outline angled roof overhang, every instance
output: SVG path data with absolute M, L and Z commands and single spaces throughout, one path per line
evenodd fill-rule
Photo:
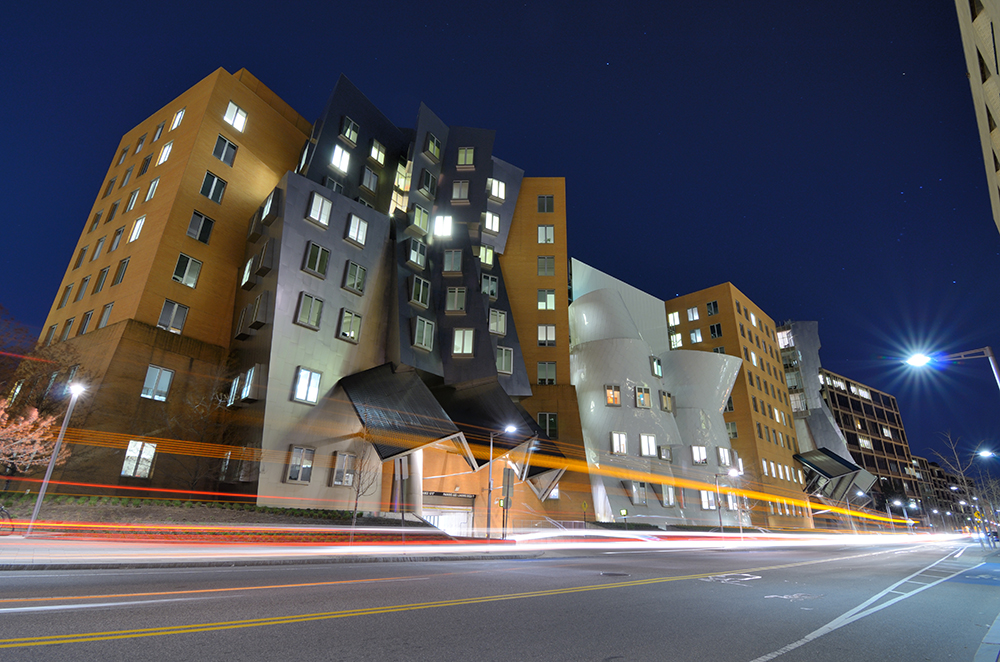
M 825 497 L 840 501 L 857 491 L 867 493 L 875 481 L 875 476 L 824 447 L 792 456 L 813 472 L 806 488 L 811 492 L 816 491 Z

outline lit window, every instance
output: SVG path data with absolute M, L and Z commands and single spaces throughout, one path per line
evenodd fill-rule
M 462 270 L 462 250 L 444 250 L 444 263 L 443 270 L 447 273 L 460 273 Z
M 512 374 L 513 370 L 513 349 L 497 345 L 496 366 L 497 372 L 503 374 Z
M 555 310 L 555 289 L 538 289 L 537 294 L 538 304 L 538 310 Z
M 347 239 L 359 245 L 363 246 L 366 241 L 368 223 L 363 219 L 351 213 L 350 217 L 347 235 Z
M 360 328 L 362 319 L 360 315 L 344 308 L 342 312 L 340 324 L 339 337 L 344 340 L 355 343 L 359 342 L 360 332 Z
M 169 130 L 171 131 L 177 128 L 181 123 L 184 116 L 185 111 L 184 107 L 175 113 L 174 117 Z
M 410 239 L 409 244 L 410 247 L 408 261 L 415 266 L 422 269 L 426 266 L 426 259 L 427 245 L 416 239 Z
M 355 473 L 356 455 L 349 453 L 337 452 L 334 467 L 333 485 L 338 486 L 352 486 L 355 478 Z
M 130 440 L 126 452 L 121 471 L 122 476 L 137 478 L 149 478 L 151 473 L 152 465 L 155 454 L 156 444 L 154 443 Z
M 640 433 L 640 451 L 642 456 L 656 456 L 656 439 L 654 434 Z
M 627 454 L 628 451 L 627 446 L 627 434 L 624 432 L 611 431 L 611 438 L 612 452 L 616 454 Z
M 359 130 L 359 125 L 347 116 L 344 116 L 342 120 L 341 135 L 350 142 L 357 145 Z
M 171 279 L 192 288 L 196 287 L 202 265 L 202 262 L 194 259 L 182 253 L 180 254 Z
M 452 216 L 438 216 L 435 218 L 434 231 L 434 236 L 450 237 L 452 232 Z
M 675 486 L 671 485 L 661 485 L 662 505 L 666 507 L 671 507 L 676 505 L 676 495 Z
M 606 401 L 606 405 L 611 406 L 621 406 L 621 400 L 620 385 L 605 385 Z
M 157 166 L 162 164 L 167 161 L 172 150 L 172 140 L 162 146 L 159 156 L 156 163 Z
M 469 181 L 465 180 L 458 180 L 453 182 L 453 188 L 452 199 L 456 201 L 467 201 L 469 192 Z
M 225 138 L 221 135 L 219 135 L 213 152 L 213 156 L 229 166 L 233 165 L 234 160 L 237 150 L 237 146 L 233 143 Z
M 371 158 L 380 165 L 384 165 L 385 159 L 385 147 L 377 140 L 373 139 L 370 154 Z
M 751 312 L 750 315 L 750 320 L 752 325 L 756 327 L 757 325 L 757 320 L 755 314 Z
M 698 445 L 691 446 L 692 452 L 692 463 L 698 465 L 703 465 L 707 464 L 707 447 Z
M 636 391 L 635 395 L 636 401 L 636 407 L 641 408 L 651 408 L 651 396 L 649 388 L 641 387 L 636 387 Z
M 414 329 L 414 335 L 413 346 L 429 350 L 433 350 L 434 330 L 435 326 L 434 323 L 421 317 L 417 317 Z
M 247 116 L 246 112 L 244 111 L 234 103 L 231 100 L 224 115 L 224 121 L 231 125 L 238 131 L 243 132 L 245 127 Z
M 507 316 L 506 311 L 499 310 L 491 308 L 489 312 L 489 329 L 490 333 L 502 336 L 506 334 Z
M 133 242 L 139 238 L 145 219 L 145 215 L 135 220 L 129 237 L 127 243 Z
M 722 467 L 726 467 L 731 466 L 732 462 L 731 450 L 729 448 L 721 447 L 717 447 L 718 461 L 718 466 Z
M 538 244 L 550 244 L 554 243 L 554 225 L 538 225 Z
M 697 307 L 692 307 L 687 309 L 687 317 L 688 321 L 695 321 L 699 319 L 699 311 Z
M 690 339 L 692 344 L 694 344 L 702 342 L 702 335 L 700 329 L 694 329 L 690 331 Z
M 319 329 L 323 305 L 322 300 L 302 292 L 300 296 L 298 311 L 296 319 L 297 324 L 314 329 Z
M 540 213 L 550 213 L 554 212 L 554 195 L 538 195 L 538 202 L 537 211 Z
M 178 334 L 182 333 L 183 327 L 190 308 L 167 299 L 164 303 L 157 325 L 160 328 L 167 330 L 172 333 Z
M 481 264 L 488 266 L 492 266 L 494 258 L 494 247 L 484 244 L 480 246 L 479 256 Z
M 412 222 L 414 226 L 420 229 L 425 234 L 429 231 L 429 212 L 425 209 L 417 205 L 414 205 L 413 212 L 413 218 Z
M 446 295 L 446 311 L 453 312 L 465 312 L 466 288 L 462 287 L 448 287 Z
M 424 308 L 429 307 L 430 289 L 430 282 L 418 276 L 413 276 L 411 289 L 410 302 Z
M 498 277 L 487 274 L 482 274 L 482 293 L 487 293 L 491 300 L 498 298 Z
M 758 361 L 757 356 L 754 352 L 750 352 L 751 360 L 753 366 L 757 367 L 758 365 Z
M 702 510 L 713 510 L 717 509 L 715 498 L 716 497 L 715 492 L 708 490 L 700 490 L 701 504 Z
M 858 438 L 859 445 L 863 448 L 869 449 L 869 450 L 873 449 L 873 445 L 870 438 L 863 436 L 859 435 Z
M 489 178 L 487 181 L 487 190 L 488 194 L 491 198 L 501 202 L 505 200 L 505 183 L 499 179 Z
M 711 338 L 716 339 L 722 337 L 722 325 L 718 323 L 710 325 L 710 332 Z
M 486 231 L 498 234 L 500 225 L 500 218 L 498 214 L 488 211 L 485 214 L 485 223 L 484 223 Z
M 551 324 L 542 324 L 538 326 L 538 346 L 555 346 L 556 342 L 556 326 Z
M 307 244 L 303 270 L 325 279 L 329 262 L 330 254 L 329 250 L 310 241 Z
M 202 243 L 208 244 L 214 225 L 214 221 L 196 211 L 194 211 L 187 232 L 187 236 L 193 238 Z
M 454 329 L 453 355 L 458 356 L 473 356 L 474 329 Z
M 318 401 L 319 389 L 321 378 L 321 373 L 313 371 L 307 368 L 299 367 L 297 370 L 293 394 L 293 399 L 300 402 L 314 404 Z
M 537 274 L 540 276 L 555 276 L 555 256 L 537 256 Z
M 767 460 L 763 459 L 762 460 L 762 471 L 764 476 L 768 476 L 768 464 Z
M 215 202 L 221 204 L 226 186 L 226 182 L 210 172 L 206 172 L 200 192 L 203 195 Z M 151 196 L 147 195 L 147 199 Z
M 158 366 L 149 364 L 141 393 L 141 397 L 160 401 L 165 401 L 167 397 L 174 372 Z
M 297 446 L 292 446 L 289 452 L 288 467 L 286 477 L 288 482 L 293 482 L 308 483 L 311 478 L 311 471 L 313 466 L 315 450 L 312 448 Z
M 661 360 L 657 357 L 650 357 L 651 369 L 653 375 L 657 377 L 662 377 L 663 375 L 662 364 Z
M 682 337 L 680 333 L 672 332 L 670 335 L 670 349 L 676 349 L 682 347 Z
M 556 383 L 556 362 L 537 362 L 537 383 L 541 385 L 552 385 Z
M 425 152 L 435 160 L 440 160 L 441 152 L 441 142 L 433 134 L 428 132 L 426 139 Z
M 114 276 L 111 284 L 112 286 L 120 284 L 122 281 L 126 272 L 129 261 L 130 258 L 125 258 L 119 262 Z
M 881 428 L 882 436 L 892 439 L 892 435 L 890 429 L 886 426 L 882 425 Z
M 549 412 L 539 412 L 537 417 L 538 423 L 547 436 L 551 439 L 558 439 L 558 426 L 557 413 Z
M 457 165 L 460 167 L 472 167 L 474 164 L 474 147 L 460 147 L 458 151 L 458 160 Z
M 158 185 L 159 179 L 158 177 L 151 180 L 147 193 L 144 199 L 144 203 L 150 201 L 154 196 L 156 192 Z M 110 221 L 113 216 L 113 214 L 109 217 L 108 221 Z M 221 192 L 220 194 L 220 200 L 221 198 Z
M 676 326 L 680 324 L 679 312 L 672 312 L 668 314 L 668 326 Z
M 378 189 L 378 175 L 371 169 L 365 166 L 362 182 L 362 186 L 369 191 L 373 193 L 376 193 Z
M 335 145 L 331 162 L 332 166 L 344 173 L 348 172 L 350 157 L 350 153 L 340 145 Z
M 711 316 L 718 315 L 719 311 L 718 301 L 713 301 L 706 304 L 707 315 Z
M 325 227 L 329 225 L 329 219 L 332 207 L 332 202 L 328 199 L 313 191 L 310 195 L 310 203 L 306 218 Z

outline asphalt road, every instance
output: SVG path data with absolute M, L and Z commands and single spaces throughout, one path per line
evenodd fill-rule
M 804 549 L 565 552 L 532 560 L 422 563 L 299 565 L 249 567 L 0 572 L 0 660 L 101 660 L 227 660 L 456 660 L 634 660 L 779 662 L 972 660 L 1000 611 L 1000 563 L 981 563 L 976 553 L 957 555 L 964 545 L 938 543 L 905 547 L 829 547 Z

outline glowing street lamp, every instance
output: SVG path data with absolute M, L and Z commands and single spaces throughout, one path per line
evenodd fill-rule
M 50 479 L 53 472 L 69 421 L 76 403 L 80 395 L 84 393 L 86 389 L 81 383 L 71 383 L 68 388 L 71 395 L 70 401 L 44 477 L 40 489 L 32 515 L 25 533 L 26 538 L 30 536 L 41 507 L 44 496 Z
M 914 367 L 924 367 L 931 363 L 949 361 L 953 361 L 977 358 L 985 358 L 989 360 L 999 390 L 1000 388 L 1000 368 L 992 349 L 988 346 L 979 349 L 940 356 L 932 356 L 921 353 L 917 353 L 906 359 L 905 363 Z
M 487 514 L 487 541 L 491 540 L 491 522 L 492 500 L 492 494 L 494 485 L 493 476 L 493 455 L 494 437 L 498 432 L 490 430 L 490 444 L 488 470 L 489 474 L 488 483 Z M 508 425 L 499 433 L 514 433 L 517 429 L 514 425 Z

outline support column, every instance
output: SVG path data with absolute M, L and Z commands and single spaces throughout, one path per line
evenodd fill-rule
M 408 479 L 404 482 L 405 488 L 405 501 L 408 507 L 408 511 L 419 517 L 422 517 L 423 470 L 423 450 L 417 450 L 407 456 L 408 462 Z

